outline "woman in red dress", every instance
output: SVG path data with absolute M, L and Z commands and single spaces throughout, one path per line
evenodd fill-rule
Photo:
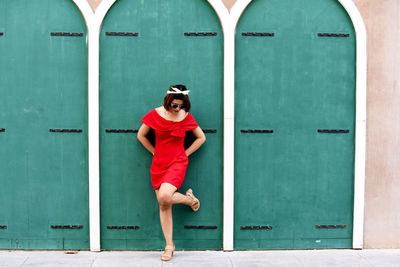
M 184 85 L 172 85 L 168 90 L 164 100 L 163 106 L 153 109 L 142 118 L 143 123 L 140 128 L 137 135 L 138 139 L 147 150 L 153 154 L 153 159 L 150 171 L 151 173 L 151 181 L 159 204 L 160 212 L 160 220 L 162 229 L 166 243 L 165 249 L 161 259 L 166 261 L 172 258 L 175 247 L 173 241 L 172 205 L 180 203 L 190 206 L 194 212 L 200 208 L 200 202 L 193 194 L 192 190 L 188 189 L 184 195 L 177 191 L 183 183 L 188 163 L 188 156 L 194 152 L 205 142 L 206 138 L 202 130 L 198 125 L 190 113 L 190 103 L 188 95 L 189 91 Z M 185 151 L 184 144 L 184 140 L 186 131 L 192 131 L 196 139 Z M 146 136 L 151 128 L 155 131 L 155 148 L 151 143 Z

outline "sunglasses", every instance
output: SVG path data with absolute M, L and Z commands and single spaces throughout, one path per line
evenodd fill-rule
M 179 107 L 181 109 L 183 109 L 185 107 L 182 103 L 181 105 L 177 104 L 171 104 L 171 106 L 175 109 Z

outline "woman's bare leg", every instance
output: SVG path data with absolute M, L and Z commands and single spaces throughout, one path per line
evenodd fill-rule
M 172 200 L 173 204 L 184 204 L 189 206 L 193 205 L 193 199 L 190 197 L 182 194 L 178 192 L 174 192 L 174 194 L 172 196 Z
M 189 206 L 193 205 L 193 199 L 190 197 L 177 192 L 177 188 L 171 184 L 167 183 L 162 183 L 158 190 L 155 190 L 160 209 L 160 220 L 161 226 L 166 242 L 166 246 L 173 246 L 173 229 L 172 208 L 172 204 L 184 204 Z
M 173 233 L 172 206 L 172 200 L 171 195 L 176 191 L 176 187 L 172 187 L 172 185 L 166 184 L 162 184 L 159 189 L 155 191 L 159 205 L 160 224 L 163 232 L 166 243 L 166 246 L 173 246 L 173 241 L 172 237 Z

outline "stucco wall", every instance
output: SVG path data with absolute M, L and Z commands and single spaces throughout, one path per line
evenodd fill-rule
M 354 0 L 363 18 L 367 28 L 368 45 L 368 78 L 367 101 L 367 152 L 366 171 L 365 220 L 364 247 L 369 248 L 400 248 L 400 155 L 400 92 L 399 84 L 400 46 L 400 0 L 387 0 L 383 1 L 373 0 Z M 102 0 L 87 0 L 94 10 Z M 237 0 L 222 0 L 229 9 Z
M 102 0 L 87 0 L 94 11 L 96 9 L 99 4 L 100 4 Z
M 236 1 L 237 0 L 222 0 L 222 1 L 229 10 L 230 10 Z
M 400 93 L 399 89 L 400 61 L 400 8 L 400 1 L 394 0 L 378 1 L 374 0 L 355 0 L 367 27 L 368 65 L 367 116 L 367 151 L 366 172 L 365 241 L 365 248 L 400 248 L 400 134 Z

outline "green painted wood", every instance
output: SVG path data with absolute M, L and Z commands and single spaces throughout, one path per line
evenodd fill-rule
M 89 249 L 88 192 L 87 98 L 87 48 L 85 23 L 77 7 L 70 0 L 20 0 L 14 1 L 0 0 L 0 32 L 5 32 L 0 38 L 0 128 L 5 128 L 5 132 L 0 132 L 0 225 L 6 225 L 7 229 L 0 229 L 0 249 Z M 83 37 L 65 37 L 51 36 L 50 32 L 83 32 Z M 82 129 L 83 133 L 53 133 L 48 130 L 52 128 Z M 50 225 L 83 225 L 83 229 L 51 229 Z
M 191 90 L 190 97 L 192 104 L 191 112 L 198 123 L 204 129 L 216 129 L 217 133 L 207 133 L 207 142 L 195 154 L 191 155 L 185 182 L 179 191 L 184 193 L 190 186 L 201 201 L 201 209 L 194 214 L 188 206 L 175 205 L 173 210 L 174 222 L 174 239 L 177 249 L 222 249 L 222 90 L 223 38 L 221 28 L 217 17 L 211 6 L 204 0 L 181 0 L 171 1 L 157 0 L 135 1 L 119 0 L 112 6 L 103 23 L 100 40 L 100 119 L 101 205 L 101 249 L 161 249 L 165 245 L 159 221 L 158 205 L 150 180 L 151 155 L 142 146 L 136 138 L 136 133 L 106 133 L 105 129 L 138 129 L 141 124 L 140 119 L 153 108 L 161 105 L 170 84 L 185 84 Z M 184 36 L 184 32 L 216 32 L 217 36 Z M 184 229 L 184 225 L 215 225 L 218 229 Z M 138 36 L 109 36 L 105 32 L 119 32 L 138 33 Z M 139 229 L 107 229 L 107 226 L 139 226 Z
M 337 0 L 255 0 L 248 7 L 239 22 L 236 35 L 235 150 L 235 198 L 234 245 L 235 249 L 349 248 L 352 240 L 355 118 L 355 34 L 350 18 Z M 271 230 L 241 230 L 239 226 L 260 226 L 265 225 L 272 226 Z M 243 36 L 241 32 L 262 32 L 275 33 L 272 37 L 256 36 Z M 317 129 L 349 129 L 350 133 L 318 133 Z M 274 133 L 243 133 L 240 129 L 272 129 Z M 318 37 L 318 33 L 348 33 L 350 37 Z M 348 225 L 343 229 L 318 229 L 314 225 L 333 225 Z

